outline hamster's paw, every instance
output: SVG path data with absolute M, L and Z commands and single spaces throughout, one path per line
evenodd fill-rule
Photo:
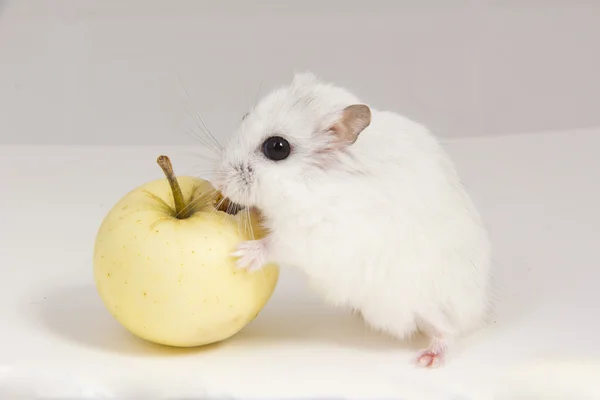
M 444 352 L 439 353 L 433 352 L 429 350 L 423 350 L 419 355 L 416 360 L 418 365 L 422 367 L 433 368 L 438 367 L 442 365 L 444 361 Z
M 238 258 L 236 265 L 238 268 L 253 272 L 261 269 L 266 262 L 266 245 L 264 239 L 259 240 L 252 240 L 243 242 L 237 246 L 236 251 L 232 253 L 233 256 Z
M 439 367 L 444 364 L 447 345 L 446 340 L 442 338 L 437 337 L 432 339 L 430 346 L 419 354 L 416 360 L 417 364 L 422 367 L 433 368 Z

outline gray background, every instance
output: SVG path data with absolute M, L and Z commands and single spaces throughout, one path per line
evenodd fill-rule
M 162 1 L 150 0 L 92 1 L 60 0 L 56 1 L 8 0 L 0 4 L 0 144 L 179 144 L 196 143 L 187 133 L 196 121 L 187 110 L 198 110 L 215 136 L 226 136 L 257 97 L 290 79 L 294 71 L 311 70 L 323 78 L 345 85 L 376 108 L 393 110 L 423 122 L 443 138 L 562 130 L 600 126 L 600 0 L 505 0 L 301 1 Z

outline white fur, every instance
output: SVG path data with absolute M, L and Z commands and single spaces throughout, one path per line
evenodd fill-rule
M 312 74 L 299 74 L 292 83 L 269 94 L 244 120 L 225 148 L 216 183 L 226 196 L 243 205 L 258 207 L 263 213 L 271 233 L 268 239 L 267 260 L 300 268 L 330 304 L 359 310 L 367 323 L 377 329 L 403 339 L 418 330 L 432 336 L 439 335 L 449 338 L 480 326 L 485 319 L 489 304 L 490 242 L 476 208 L 463 188 L 452 162 L 433 136 L 424 127 L 397 114 L 372 109 L 372 122 L 344 152 L 330 152 L 326 159 L 316 153 L 333 139 L 327 128 L 336 121 L 345 106 L 362 103 L 354 95 L 341 88 L 318 81 Z M 273 162 L 263 156 L 260 149 L 262 141 L 273 134 L 284 136 L 291 142 L 294 150 L 287 160 Z

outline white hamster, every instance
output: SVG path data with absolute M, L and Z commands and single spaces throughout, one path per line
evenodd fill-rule
M 270 93 L 247 115 L 225 145 L 216 173 L 215 186 L 234 203 L 261 210 L 269 234 L 265 239 L 245 242 L 233 253 L 240 268 L 256 271 L 267 262 L 299 268 L 329 304 L 357 311 L 372 328 L 403 339 L 419 331 L 431 338 L 429 346 L 415 359 L 422 366 L 436 366 L 442 363 L 450 342 L 456 335 L 481 327 L 489 313 L 491 249 L 488 234 L 472 201 L 464 189 L 453 164 L 436 139 L 426 128 L 393 112 L 379 111 L 366 105 L 344 88 L 322 81 L 309 72 L 295 75 L 291 83 Z

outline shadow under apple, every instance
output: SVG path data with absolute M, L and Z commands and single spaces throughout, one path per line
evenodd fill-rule
M 114 353 L 145 356 L 171 356 L 181 354 L 188 354 L 192 351 L 201 349 L 203 351 L 210 349 L 220 344 L 209 345 L 191 349 L 178 348 L 151 343 L 136 336 L 125 329 L 106 309 L 93 285 L 83 285 L 79 286 L 64 287 L 46 295 L 46 299 L 41 305 L 40 311 L 41 325 L 53 334 L 57 335 L 74 344 Z

